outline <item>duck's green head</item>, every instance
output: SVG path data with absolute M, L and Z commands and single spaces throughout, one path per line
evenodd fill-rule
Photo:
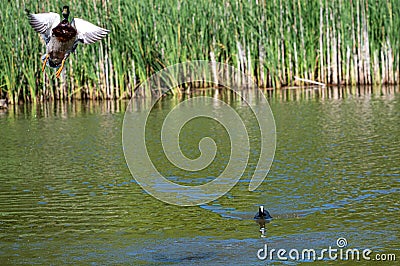
M 62 14 L 65 20 L 68 20 L 69 14 L 70 14 L 69 10 L 69 6 L 64 6 L 63 9 Z

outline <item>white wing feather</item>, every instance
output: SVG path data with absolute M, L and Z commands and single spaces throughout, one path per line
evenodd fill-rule
M 89 22 L 82 19 L 76 18 L 74 18 L 72 23 L 75 27 L 78 33 L 77 38 L 79 40 L 85 44 L 91 44 L 102 39 L 103 38 L 105 38 L 110 31 L 106 29 L 97 26 Z
M 40 33 L 42 37 L 45 41 L 47 43 L 52 34 L 51 30 L 55 27 L 60 23 L 60 15 L 56 13 L 50 12 L 49 13 L 29 14 L 28 13 L 29 22 L 32 27 L 36 32 Z

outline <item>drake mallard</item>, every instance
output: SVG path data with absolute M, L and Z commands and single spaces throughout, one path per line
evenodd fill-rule
M 110 31 L 106 29 L 102 28 L 82 19 L 77 18 L 73 18 L 71 22 L 67 21 L 70 13 L 68 6 L 64 6 L 62 13 L 63 19 L 61 22 L 59 14 L 51 12 L 46 13 L 32 14 L 27 10 L 27 12 L 30 24 L 36 32 L 40 33 L 46 45 L 46 53 L 42 58 L 43 63 L 42 67 L 42 71 L 44 71 L 46 65 L 53 68 L 57 68 L 56 75 L 58 79 L 64 67 L 65 60 L 75 51 L 79 43 L 90 44 L 94 43 L 107 36 Z

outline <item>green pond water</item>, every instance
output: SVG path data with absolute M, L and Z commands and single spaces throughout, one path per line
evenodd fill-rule
M 256 255 L 267 244 L 269 248 L 290 250 L 338 248 L 337 238 L 346 238 L 347 245 L 344 249 L 372 249 L 371 260 L 378 254 L 394 254 L 400 261 L 400 92 L 398 88 L 384 88 L 287 90 L 268 96 L 276 125 L 277 146 L 273 163 L 267 178 L 254 192 L 247 189 L 259 155 L 259 131 L 247 106 L 237 97 L 221 94 L 219 98 L 225 101 L 244 118 L 250 137 L 251 150 L 248 165 L 239 183 L 223 197 L 209 203 L 193 207 L 184 207 L 166 204 L 146 193 L 138 184 L 131 174 L 125 160 L 122 144 L 122 125 L 128 102 L 81 102 L 10 106 L 8 110 L 0 110 L 0 265 L 21 264 L 96 264 L 161 265 L 170 264 L 193 265 L 265 265 L 269 259 L 262 261 Z M 182 128 L 180 141 L 183 153 L 192 159 L 199 156 L 198 143 L 206 135 L 214 139 L 219 149 L 212 166 L 198 172 L 185 172 L 171 164 L 162 153 L 160 126 L 167 113 L 183 99 L 171 96 L 163 98 L 153 109 L 148 132 L 148 151 L 160 172 L 173 182 L 189 185 L 205 184 L 220 174 L 228 160 L 230 148 L 226 130 L 217 123 L 208 119 L 195 119 Z M 259 205 L 264 205 L 274 218 L 267 226 L 264 238 L 260 237 L 259 227 L 253 219 Z M 244 91 L 251 105 L 257 110 L 257 93 Z M 133 106 L 146 105 L 147 99 L 133 99 Z M 283 264 L 298 263 L 291 259 Z M 274 262 L 279 261 L 275 253 Z

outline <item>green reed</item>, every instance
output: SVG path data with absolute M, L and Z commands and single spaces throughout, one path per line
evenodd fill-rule
M 260 87 L 270 87 L 279 88 L 283 86 L 303 85 L 305 79 L 330 84 L 378 84 L 399 82 L 399 50 L 400 6 L 396 0 L 336 0 L 332 1 L 324 0 L 259 0 L 243 1 L 235 0 L 213 1 L 179 1 L 175 0 L 125 1 L 118 0 L 104 1 L 93 0 L 85 1 L 71 0 L 67 3 L 58 0 L 33 2 L 20 0 L 7 2 L 0 11 L 0 20 L 3 25 L 0 29 L 0 87 L 3 95 L 13 102 L 52 99 L 113 99 L 130 98 L 135 94 L 149 97 L 151 92 L 135 90 L 141 82 L 166 66 L 190 60 L 212 60 L 230 64 L 251 75 Z M 40 57 L 46 51 L 37 33 L 32 30 L 25 15 L 25 7 L 35 13 L 48 11 L 59 12 L 63 4 L 69 4 L 72 17 L 80 17 L 111 30 L 108 38 L 90 46 L 80 45 L 66 65 L 66 72 L 60 80 L 54 79 L 54 71 L 48 67 L 42 74 Z

